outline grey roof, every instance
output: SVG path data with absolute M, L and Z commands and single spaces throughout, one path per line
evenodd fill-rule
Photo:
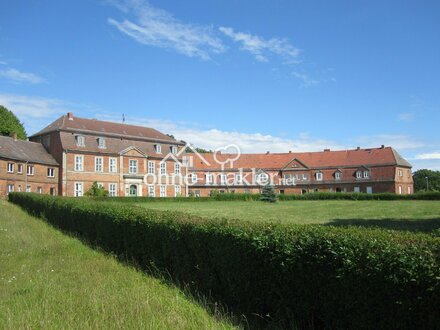
M 2 158 L 26 162 L 36 163 L 50 165 L 58 166 L 58 164 L 54 158 L 46 151 L 42 144 L 39 143 L 21 140 L 15 140 L 10 137 L 0 136 L 0 158 Z
M 392 147 L 392 151 L 394 155 L 396 161 L 396 165 L 406 167 L 412 167 L 412 165 L 406 160 L 393 148 Z

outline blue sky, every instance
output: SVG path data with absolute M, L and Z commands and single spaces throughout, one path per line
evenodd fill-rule
M 31 134 L 69 110 L 78 116 L 120 121 L 124 112 L 127 122 L 151 126 L 202 147 L 215 148 L 231 143 L 238 143 L 245 152 L 279 152 L 364 147 L 393 146 L 419 168 L 440 169 L 440 137 L 438 130 L 440 119 L 440 1 L 327 1 L 249 0 L 145 1 L 130 0 L 92 1 L 79 0 L 71 1 L 16 0 L 0 2 L 0 102 L 18 115 Z

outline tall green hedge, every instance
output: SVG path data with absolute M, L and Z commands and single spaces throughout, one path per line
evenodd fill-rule
M 143 268 L 153 266 L 169 275 L 172 279 L 227 306 L 239 315 L 243 314 L 253 323 L 257 318 L 261 327 L 275 324 L 284 328 L 416 329 L 435 329 L 440 323 L 440 238 L 428 235 L 373 229 L 288 225 L 235 223 L 226 220 L 220 222 L 177 212 L 151 210 L 113 203 L 100 203 L 89 200 L 54 197 L 25 193 L 13 193 L 8 196 L 12 202 L 66 231 L 74 233 L 103 248 L 136 261 Z

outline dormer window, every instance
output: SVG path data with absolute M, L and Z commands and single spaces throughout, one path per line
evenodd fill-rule
M 85 145 L 85 137 L 81 135 L 77 135 L 76 138 L 76 142 L 78 147 L 84 147 Z
M 342 176 L 342 173 L 338 171 L 336 172 L 335 173 L 335 180 L 341 180 Z
M 364 171 L 363 174 L 364 179 L 365 178 L 369 178 L 370 174 L 369 175 L 369 171 Z
M 155 148 L 156 153 L 161 153 L 162 152 L 161 149 L 161 145 L 157 144 L 156 143 Z
M 362 177 L 362 171 L 357 171 L 356 173 L 356 177 L 357 179 L 361 179 Z
M 322 181 L 323 179 L 323 173 L 321 172 L 317 172 L 315 175 L 317 181 Z
M 177 154 L 177 146 L 171 146 L 170 149 L 171 149 L 171 153 L 173 154 Z
M 98 143 L 98 147 L 102 149 L 105 149 L 106 148 L 106 144 L 105 139 L 106 138 L 100 137 L 97 139 Z

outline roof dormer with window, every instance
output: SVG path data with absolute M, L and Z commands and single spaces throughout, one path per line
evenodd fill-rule
M 104 137 L 98 137 L 97 141 L 98 145 L 99 148 L 101 149 L 105 149 L 106 147 L 106 142 Z
M 75 137 L 77 146 L 80 147 L 85 147 L 85 137 L 82 135 L 76 135 Z

